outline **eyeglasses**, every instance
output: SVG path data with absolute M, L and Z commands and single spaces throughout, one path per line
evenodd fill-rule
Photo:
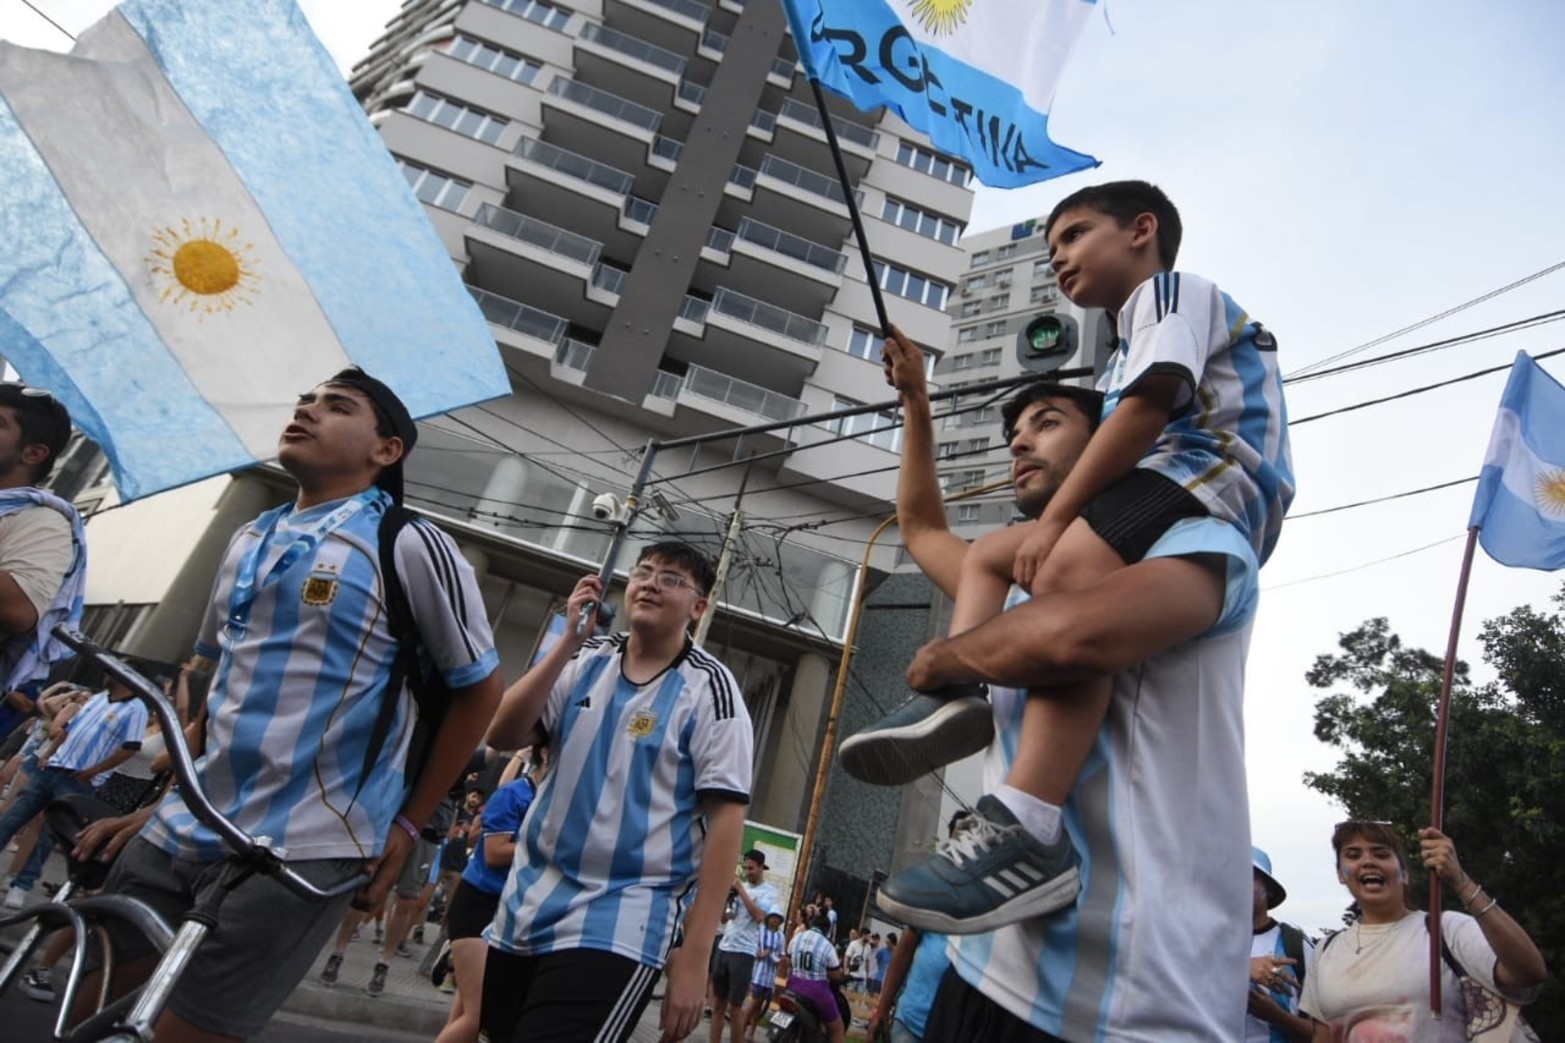
M 655 581 L 659 588 L 665 591 L 673 591 L 686 586 L 699 595 L 700 591 L 694 582 L 677 573 L 668 571 L 657 571 L 650 566 L 638 565 L 630 570 L 628 576 L 631 581 L 644 584 Z

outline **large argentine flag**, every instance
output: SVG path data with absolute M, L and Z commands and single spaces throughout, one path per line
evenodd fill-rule
M 1565 389 L 1524 352 L 1517 355 L 1505 389 L 1477 489 L 1469 526 L 1480 526 L 1480 543 L 1489 555 L 1507 566 L 1554 570 L 1565 567 Z
M 1095 158 L 1055 145 L 1048 137 L 1048 115 L 1055 86 L 1069 53 L 1094 8 L 1092 0 L 783 0 L 799 52 L 811 77 L 866 110 L 886 104 L 941 149 L 967 159 L 983 184 L 1013 188 L 1097 165 Z
M 352 362 L 394 387 L 417 417 L 510 392 L 492 336 L 407 183 L 291 0 L 130 0 L 84 33 L 71 55 L 0 45 L 0 351 L 30 383 L 47 388 L 64 401 L 78 425 L 108 452 L 121 494 L 133 498 L 275 457 L 277 439 L 297 394 Z

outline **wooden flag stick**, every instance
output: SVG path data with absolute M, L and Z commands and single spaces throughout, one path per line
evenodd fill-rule
M 1475 526 L 1469 528 L 1460 573 L 1449 634 L 1437 709 L 1433 761 L 1430 824 L 1437 830 L 1443 830 L 1443 798 L 1446 752 L 1450 710 L 1450 700 L 1457 654 L 1457 647 L 1471 568 L 1480 529 Z M 1440 915 L 1441 911 L 1442 883 L 1437 873 L 1430 869 L 1429 883 L 1430 1004 L 1433 1015 L 1438 1019 L 1443 1011 L 1440 983 L 1442 968 Z

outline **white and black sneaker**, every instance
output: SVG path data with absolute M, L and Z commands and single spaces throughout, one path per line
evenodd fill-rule
M 52 984 L 52 977 L 50 968 L 39 966 L 31 969 L 21 978 L 20 989 L 23 994 L 34 1000 L 48 1003 L 54 1001 L 56 997 Z

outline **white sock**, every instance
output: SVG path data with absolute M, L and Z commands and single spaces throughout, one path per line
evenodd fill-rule
M 1053 843 L 1059 837 L 1061 828 L 1061 808 L 1011 786 L 1002 784 L 993 795 L 1009 809 L 1024 829 L 1045 844 Z

